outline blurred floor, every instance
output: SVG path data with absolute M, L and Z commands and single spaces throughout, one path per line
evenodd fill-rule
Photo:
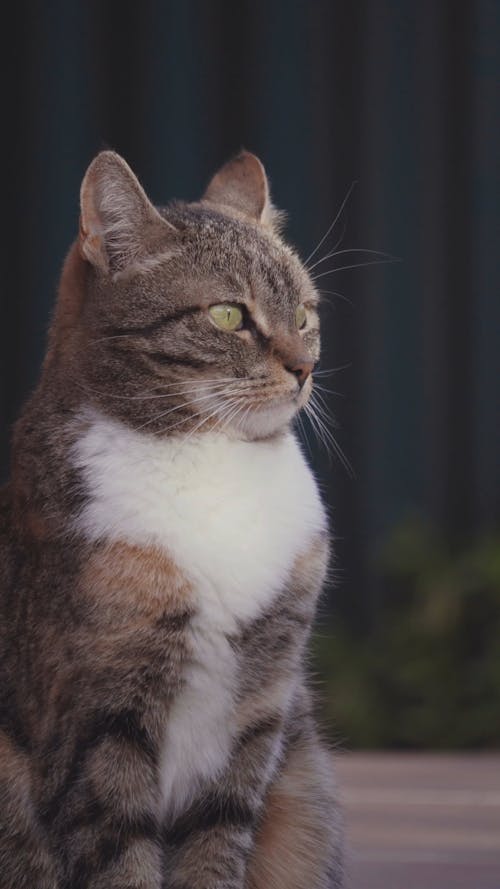
M 338 774 L 344 800 L 347 825 L 348 853 L 346 889 L 500 889 L 500 754 L 420 754 L 365 753 L 339 755 Z

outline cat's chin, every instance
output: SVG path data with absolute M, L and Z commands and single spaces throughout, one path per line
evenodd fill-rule
M 297 412 L 298 405 L 296 401 L 288 401 L 279 405 L 257 408 L 248 413 L 244 420 L 236 423 L 232 431 L 236 437 L 251 441 L 269 438 L 285 430 L 290 424 Z

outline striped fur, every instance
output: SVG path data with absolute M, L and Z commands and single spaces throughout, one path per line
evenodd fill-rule
M 263 167 L 247 154 L 220 170 L 200 203 L 155 210 L 122 160 L 107 151 L 95 160 L 83 184 L 81 234 L 66 263 L 42 378 L 15 429 L 11 481 L 0 493 L 0 889 L 332 889 L 341 885 L 341 831 L 330 757 L 315 729 L 305 677 L 304 654 L 328 560 L 328 528 L 315 483 L 288 425 L 312 390 L 308 369 L 319 354 L 316 294 L 298 259 L 279 239 Z M 210 302 L 239 302 L 247 322 L 241 331 L 229 334 L 213 328 L 206 312 Z M 307 306 L 308 324 L 299 334 L 294 325 L 297 301 Z

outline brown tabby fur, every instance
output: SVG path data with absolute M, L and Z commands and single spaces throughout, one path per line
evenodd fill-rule
M 190 652 L 186 634 L 196 610 L 190 582 L 164 549 L 117 540 L 87 540 L 73 523 L 88 498 L 85 480 L 69 455 L 88 424 L 80 409 L 87 404 L 121 423 L 160 436 L 194 431 L 199 421 L 192 403 L 185 405 L 184 381 L 234 377 L 237 394 L 257 407 L 289 385 L 290 373 L 307 377 L 300 399 L 309 396 L 311 367 L 319 354 L 317 295 L 301 263 L 280 239 L 263 169 L 255 157 L 244 153 L 216 174 L 201 202 L 155 210 L 122 159 L 107 151 L 94 160 L 83 184 L 81 232 L 65 263 L 42 376 L 14 431 L 11 480 L 0 494 L 0 889 L 332 889 L 342 882 L 340 826 L 330 756 L 319 740 L 304 679 L 303 655 L 327 563 L 328 543 L 322 534 L 296 562 L 286 584 L 266 612 L 245 625 L 229 640 L 241 667 L 235 716 L 238 736 L 222 779 L 211 781 L 173 822 L 161 818 L 158 800 L 159 749 L 170 708 L 182 690 Z M 230 337 L 205 322 L 208 304 L 233 301 L 235 291 L 253 325 Z M 303 334 L 289 320 L 291 297 L 306 304 L 311 321 Z M 173 387 L 166 416 L 153 396 L 166 385 Z M 270 767 L 270 752 L 280 740 L 282 754 Z M 291 705 L 282 704 L 292 686 Z

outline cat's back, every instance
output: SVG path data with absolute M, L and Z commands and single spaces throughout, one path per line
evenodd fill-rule
M 10 585 L 12 573 L 13 555 L 12 528 L 12 519 L 11 496 L 10 485 L 5 485 L 0 488 L 0 602 L 3 603 L 6 591 Z
M 6 485 L 0 488 L 0 687 L 6 692 L 7 680 L 9 673 L 8 664 L 10 647 L 9 640 L 12 629 L 12 620 L 13 602 L 15 594 L 15 549 L 13 541 L 13 529 L 10 485 Z

